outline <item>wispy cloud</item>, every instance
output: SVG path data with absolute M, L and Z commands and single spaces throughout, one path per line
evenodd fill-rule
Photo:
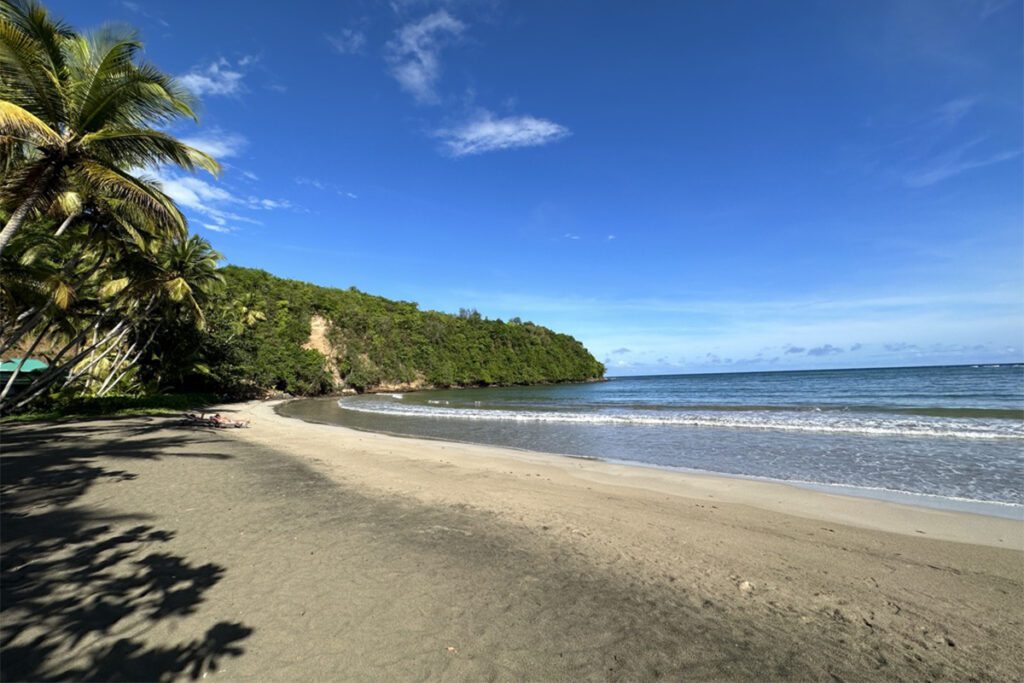
M 366 34 L 361 30 L 352 28 L 344 28 L 335 34 L 327 34 L 325 37 L 335 51 L 341 54 L 356 54 L 362 52 L 366 46 L 367 42 Z
M 219 232 L 232 232 L 235 228 L 232 224 L 240 222 L 258 223 L 238 214 L 227 207 L 232 207 L 238 203 L 238 199 L 225 189 L 201 179 L 192 176 L 160 175 L 159 179 L 164 192 L 180 206 L 197 213 L 205 219 L 202 224 L 209 229 L 211 225 L 217 226 Z
M 204 67 L 198 67 L 178 79 L 183 86 L 197 95 L 206 95 L 223 96 L 239 94 L 243 89 L 244 68 L 254 61 L 254 57 L 246 56 L 233 63 L 223 57 Z
M 549 120 L 528 116 L 514 116 L 499 118 L 485 110 L 478 113 L 476 117 L 458 127 L 436 130 L 436 135 L 443 139 L 449 153 L 457 157 L 475 155 L 498 150 L 547 145 L 571 134 L 567 127 Z
M 120 3 L 121 5 L 133 13 L 156 22 L 165 28 L 170 26 L 170 24 L 160 16 L 145 11 L 138 3 L 125 0 Z
M 246 198 L 245 202 L 249 208 L 266 210 L 285 209 L 293 208 L 293 204 L 289 200 L 262 198 L 250 196 Z
M 424 104 L 433 104 L 439 101 L 435 86 L 441 72 L 440 52 L 447 43 L 462 34 L 466 27 L 464 23 L 451 15 L 445 10 L 439 10 L 416 22 L 408 24 L 399 29 L 393 40 L 388 43 L 388 60 L 391 65 L 391 72 L 402 88 L 411 93 L 418 102 Z
M 964 97 L 949 101 L 937 107 L 934 113 L 934 121 L 939 124 L 948 127 L 954 127 L 972 111 L 978 103 L 978 98 L 974 97 Z
M 154 174 L 164 192 L 180 206 L 200 217 L 200 224 L 208 229 L 220 232 L 235 232 L 239 223 L 260 225 L 261 221 L 239 213 L 239 211 L 256 211 L 277 210 L 295 208 L 289 200 L 265 198 L 249 195 L 244 197 L 234 193 L 222 184 L 210 182 L 194 176 L 181 174 L 165 169 L 158 169 Z
M 228 132 L 216 128 L 205 131 L 198 135 L 182 138 L 184 143 L 201 150 L 218 159 L 236 157 L 244 149 L 248 142 L 246 138 L 240 134 Z
M 923 167 L 905 175 L 904 182 L 908 187 L 921 188 L 930 186 L 962 174 L 968 171 L 1011 160 L 1021 155 L 1021 150 L 1003 150 L 987 154 L 970 154 L 970 151 L 983 142 L 983 138 L 977 138 L 931 158 Z
M 609 352 L 614 355 L 618 355 L 631 353 L 631 349 L 624 347 L 620 347 Z
M 983 5 L 980 14 L 980 19 L 983 21 L 988 19 L 988 18 L 1013 4 L 1014 0 L 986 0 Z
M 221 225 L 213 223 L 202 223 L 203 227 L 211 231 L 221 233 L 231 233 L 236 231 L 236 229 L 226 225 Z
M 316 178 L 304 177 L 300 176 L 293 179 L 297 185 L 312 187 L 321 191 L 334 193 L 352 200 L 358 199 L 358 195 L 350 191 L 344 189 L 333 183 Z

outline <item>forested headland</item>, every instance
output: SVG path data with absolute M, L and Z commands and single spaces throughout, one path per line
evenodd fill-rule
M 205 388 L 234 395 L 253 395 L 272 389 L 306 395 L 349 389 L 358 391 L 419 389 L 433 387 L 504 385 L 593 380 L 602 376 L 604 368 L 576 339 L 528 322 L 488 320 L 475 311 L 463 311 L 458 315 L 420 310 L 415 303 L 395 301 L 361 292 L 321 287 L 298 281 L 278 278 L 263 271 L 231 266 L 222 269 L 225 306 L 218 306 L 201 333 L 192 328 L 195 340 L 184 346 L 203 362 L 203 371 L 185 379 L 186 388 Z M 171 366 L 190 367 L 191 358 L 175 359 L 173 348 L 159 355 Z

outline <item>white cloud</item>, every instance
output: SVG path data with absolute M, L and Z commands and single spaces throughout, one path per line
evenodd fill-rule
M 175 174 L 166 169 L 158 169 L 155 175 L 165 193 L 183 209 L 202 216 L 201 224 L 208 229 L 223 232 L 234 232 L 237 228 L 231 224 L 244 223 L 260 225 L 260 221 L 241 214 L 238 211 L 278 210 L 295 208 L 289 200 L 262 198 L 253 196 L 241 197 L 234 194 L 225 186 L 212 183 L 191 175 Z
M 125 0 L 120 4 L 130 11 L 143 17 L 155 21 L 165 28 L 170 26 L 170 24 L 160 16 L 146 12 L 138 3 Z
M 338 34 L 327 34 L 325 37 L 334 49 L 336 51 L 341 54 L 354 54 L 362 52 L 367 43 L 367 39 L 365 33 L 357 29 L 346 28 L 341 30 Z
M 458 36 L 465 30 L 466 25 L 444 10 L 439 10 L 414 23 L 403 26 L 388 45 L 389 59 L 392 74 L 402 87 L 413 95 L 418 102 L 429 104 L 438 102 L 435 85 L 441 74 L 440 52 L 448 40 Z
M 285 209 L 292 208 L 292 204 L 287 200 L 278 200 L 254 197 L 250 196 L 246 201 L 249 207 L 255 209 L 273 210 L 274 209 Z
M 243 171 L 242 173 L 245 178 L 252 181 L 258 181 L 259 177 L 255 173 L 248 171 Z
M 217 159 L 233 157 L 237 156 L 247 144 L 246 138 L 238 134 L 225 132 L 218 129 L 212 129 L 192 137 L 181 138 L 184 143 L 201 150 Z
M 321 191 L 332 192 L 340 196 L 346 197 L 353 200 L 358 199 L 358 195 L 350 191 L 344 190 L 335 184 L 323 181 L 317 178 L 299 177 L 295 177 L 294 182 L 299 185 L 309 186 Z
M 971 170 L 984 167 L 1013 159 L 1021 155 L 1021 150 L 1005 150 L 987 155 L 968 157 L 968 150 L 981 143 L 982 139 L 975 139 L 931 159 L 926 166 L 904 176 L 904 182 L 908 187 L 917 188 L 928 187 Z
M 236 232 L 234 228 L 228 226 L 209 223 L 202 223 L 203 227 L 209 230 L 220 233 L 229 233 Z
M 934 120 L 938 123 L 948 127 L 952 127 L 956 125 L 974 109 L 978 103 L 978 99 L 973 97 L 965 97 L 952 100 L 943 104 L 936 109 L 934 115 Z
M 197 95 L 232 95 L 240 93 L 243 87 L 242 80 L 245 74 L 240 70 L 255 60 L 250 57 L 244 57 L 233 66 L 227 59 L 221 58 L 202 69 L 195 69 L 187 74 L 180 76 L 178 80 L 183 86 Z
M 206 202 L 234 202 L 235 198 L 227 190 L 192 176 L 162 177 L 161 182 L 164 192 L 178 203 L 188 208 L 203 209 Z
M 549 120 L 528 116 L 514 116 L 496 119 L 493 114 L 484 110 L 477 117 L 458 127 L 440 130 L 435 133 L 443 139 L 448 150 L 453 156 L 467 156 L 498 150 L 545 145 L 568 136 L 570 132 L 568 128 Z
M 320 190 L 326 190 L 331 189 L 327 184 L 315 178 L 297 177 L 295 179 L 295 183 L 299 185 L 305 185 L 313 187 Z

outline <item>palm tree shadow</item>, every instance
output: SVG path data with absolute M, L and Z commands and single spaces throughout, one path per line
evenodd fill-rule
M 224 659 L 244 654 L 239 644 L 254 631 L 242 623 L 223 621 L 212 623 L 203 634 L 177 643 L 151 642 L 146 635 L 163 621 L 198 614 L 207 592 L 223 578 L 226 568 L 216 563 L 197 563 L 166 550 L 164 544 L 174 539 L 175 531 L 156 527 L 146 514 L 102 515 L 79 500 L 97 482 L 132 480 L 135 473 L 102 465 L 99 458 L 160 459 L 184 441 L 199 441 L 187 435 L 153 433 L 145 437 L 120 442 L 81 440 L 67 444 L 53 437 L 59 432 L 49 427 L 5 428 L 0 474 L 0 680 L 167 680 L 183 677 L 198 678 L 219 668 Z M 226 455 L 181 453 L 193 457 L 227 457 Z

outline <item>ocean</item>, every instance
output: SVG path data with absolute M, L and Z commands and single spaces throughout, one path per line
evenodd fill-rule
M 676 469 L 780 481 L 837 492 L 1005 516 L 1024 518 L 1024 365 L 994 365 L 618 377 L 600 383 L 429 391 L 400 394 L 377 394 L 291 402 L 280 409 L 285 415 L 378 432 L 503 446 Z

